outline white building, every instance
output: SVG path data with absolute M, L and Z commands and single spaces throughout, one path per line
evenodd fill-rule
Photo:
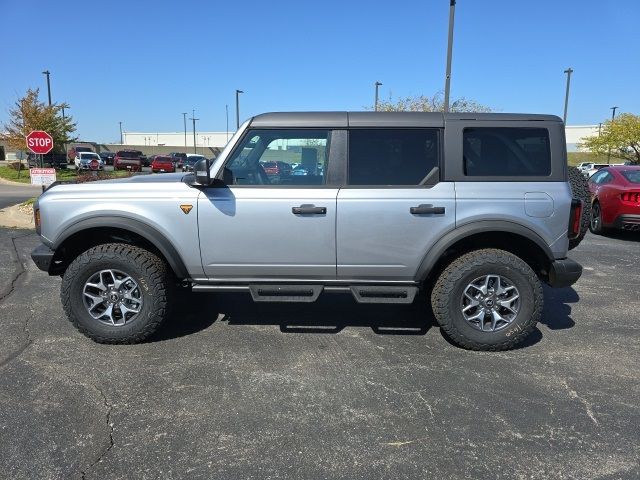
M 187 132 L 185 137 L 185 132 L 123 132 L 123 144 L 130 146 L 160 146 L 181 147 L 184 149 L 193 148 L 194 144 L 193 132 Z M 210 147 L 223 148 L 232 136 L 234 132 L 196 132 L 196 147 L 206 148 Z
M 185 141 L 185 132 L 123 132 L 123 137 L 124 145 L 135 146 L 156 146 L 179 147 L 183 149 L 193 148 L 193 132 L 187 132 Z M 580 143 L 581 139 L 588 136 L 597 136 L 599 132 L 599 125 L 573 125 L 565 127 L 567 150 L 573 152 L 578 150 L 577 144 Z M 202 148 L 212 147 L 223 148 L 235 132 L 196 132 L 196 146 Z
M 572 152 L 578 151 L 577 143 L 578 145 L 580 143 L 582 138 L 592 136 L 598 136 L 599 132 L 599 125 L 593 125 L 571 126 L 567 125 L 565 128 L 565 132 L 567 148 L 567 151 Z

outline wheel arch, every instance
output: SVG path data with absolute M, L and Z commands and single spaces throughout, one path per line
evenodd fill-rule
M 118 241 L 144 247 L 152 251 L 165 260 L 177 278 L 182 279 L 189 277 L 184 261 L 176 248 L 163 234 L 154 227 L 139 220 L 117 216 L 97 216 L 77 222 L 66 229 L 50 246 L 56 252 L 52 266 L 56 271 L 50 273 L 63 273 L 69 263 L 84 251 L 99 244 Z
M 498 248 L 512 253 L 518 256 L 531 266 L 538 276 L 545 278 L 548 274 L 550 264 L 554 261 L 554 256 L 548 244 L 533 230 L 523 225 L 513 222 L 497 220 L 488 220 L 475 222 L 463 225 L 445 234 L 425 255 L 416 274 L 416 281 L 427 282 L 438 274 L 453 258 L 473 250 L 484 248 Z

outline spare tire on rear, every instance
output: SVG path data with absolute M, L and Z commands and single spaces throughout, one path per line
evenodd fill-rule
M 584 237 L 588 229 L 591 218 L 591 197 L 587 181 L 583 174 L 575 167 L 569 166 L 568 169 L 568 180 L 570 184 L 573 198 L 582 200 L 583 204 L 580 234 L 575 238 L 569 240 L 569 250 L 576 248 L 580 243 Z

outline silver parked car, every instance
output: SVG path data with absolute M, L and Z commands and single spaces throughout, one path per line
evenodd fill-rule
M 76 327 L 94 340 L 107 343 L 131 343 L 147 339 L 166 318 L 178 284 L 197 292 L 247 291 L 256 302 L 312 302 L 324 294 L 349 293 L 360 303 L 411 303 L 422 289 L 430 300 L 436 319 L 447 336 L 463 348 L 494 350 L 513 348 L 527 337 L 541 317 L 543 301 L 542 282 L 561 288 L 575 283 L 583 268 L 566 255 L 583 237 L 583 202 L 578 197 L 585 195 L 582 175 L 569 177 L 562 120 L 555 116 L 515 114 L 458 114 L 394 112 L 313 112 L 260 114 L 244 123 L 215 162 L 200 160 L 192 173 L 141 176 L 88 184 L 57 185 L 47 190 L 35 204 L 36 226 L 43 243 L 31 253 L 36 264 L 51 275 L 63 275 L 61 297 L 65 312 Z M 262 165 L 279 161 L 305 169 L 303 175 L 268 175 Z

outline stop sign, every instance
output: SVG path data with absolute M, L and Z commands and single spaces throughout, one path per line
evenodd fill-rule
M 30 132 L 26 137 L 27 146 L 33 153 L 38 154 L 47 154 L 52 150 L 53 146 L 53 139 L 47 132 L 38 130 Z

